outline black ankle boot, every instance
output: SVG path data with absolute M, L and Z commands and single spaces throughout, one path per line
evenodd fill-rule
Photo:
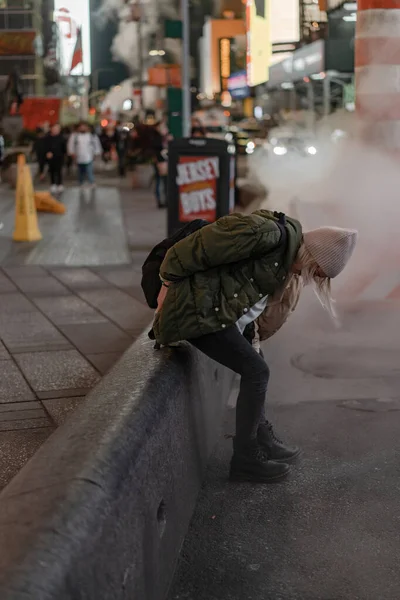
M 280 480 L 284 478 L 289 474 L 290 468 L 287 464 L 269 461 L 266 455 L 255 440 L 245 445 L 239 445 L 236 439 L 234 441 L 234 453 L 231 461 L 230 472 L 230 481 L 262 483 L 272 483 Z
M 277 462 L 289 463 L 296 459 L 300 453 L 300 450 L 297 446 L 291 447 L 286 446 L 275 434 L 272 425 L 267 421 L 260 425 L 258 431 L 258 443 L 261 448 L 267 455 L 269 460 Z

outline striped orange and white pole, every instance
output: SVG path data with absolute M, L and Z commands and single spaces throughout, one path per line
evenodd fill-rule
M 362 122 L 362 137 L 373 144 L 387 149 L 395 153 L 400 152 L 400 0 L 358 0 L 358 4 L 355 49 L 356 95 L 356 108 L 358 116 Z

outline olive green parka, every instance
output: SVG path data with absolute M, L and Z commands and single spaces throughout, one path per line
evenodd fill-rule
M 160 275 L 162 279 L 171 282 L 161 310 L 156 315 L 153 328 L 156 340 L 161 344 L 193 339 L 230 327 L 264 296 L 273 294 L 282 288 L 294 262 L 302 239 L 302 231 L 299 221 L 286 217 L 286 241 L 281 241 L 282 233 L 272 212 L 261 210 L 250 215 L 234 214 L 224 217 L 180 241 L 168 251 L 161 266 Z

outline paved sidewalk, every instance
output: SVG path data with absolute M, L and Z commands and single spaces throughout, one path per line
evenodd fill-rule
M 62 197 L 67 206 L 67 216 L 39 215 L 39 225 L 45 238 L 38 245 L 16 244 L 11 241 L 13 222 L 13 192 L 4 189 L 0 190 L 0 220 L 5 224 L 0 233 L 0 255 L 2 262 L 0 269 L 0 489 L 5 486 L 47 438 L 83 400 L 87 393 L 150 322 L 153 313 L 145 304 L 140 286 L 141 266 L 148 252 L 165 234 L 165 212 L 157 210 L 151 192 L 98 188 L 93 199 L 88 201 L 83 212 L 76 210 L 81 202 L 78 190 L 70 187 Z M 69 267 L 77 262 L 85 266 Z

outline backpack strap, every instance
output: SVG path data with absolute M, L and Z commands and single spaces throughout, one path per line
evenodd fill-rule
M 275 211 L 274 213 L 274 217 L 279 220 L 276 223 L 281 232 L 281 237 L 279 243 L 279 245 L 286 245 L 287 241 L 286 219 L 286 215 L 283 213 L 279 213 Z

